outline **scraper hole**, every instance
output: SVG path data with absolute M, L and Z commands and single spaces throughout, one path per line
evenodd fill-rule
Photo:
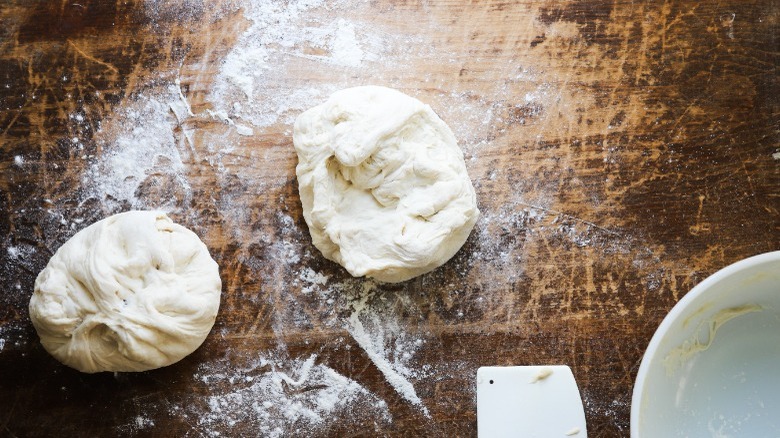
M 491 384 L 495 383 L 494 382 L 492 379 L 488 382 Z

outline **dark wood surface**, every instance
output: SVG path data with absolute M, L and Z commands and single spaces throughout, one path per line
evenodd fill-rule
M 376 31 L 379 56 L 356 65 L 335 67 L 300 54 L 300 47 L 275 48 L 286 69 L 268 69 L 265 86 L 270 98 L 302 90 L 374 83 L 394 87 L 429 103 L 459 136 L 483 215 L 463 249 L 441 269 L 400 285 L 371 285 L 375 330 L 385 324 L 387 345 L 404 346 L 404 338 L 421 340 L 407 365 L 414 371 L 408 378 L 431 415 L 429 419 L 399 395 L 349 333 L 350 302 L 366 285 L 326 260 L 312 247 L 297 195 L 289 117 L 255 127 L 253 136 L 238 136 L 227 124 L 206 115 L 221 62 L 250 25 L 240 7 L 206 2 L 10 1 L 0 4 L 0 433 L 4 436 L 230 436 L 262 434 L 262 421 L 246 415 L 233 424 L 215 419 L 208 400 L 231 393 L 240 383 L 202 379 L 248 367 L 259 357 L 310 358 L 350 378 L 386 403 L 390 419 L 378 417 L 359 403 L 335 412 L 317 427 L 276 421 L 287 435 L 476 436 L 475 373 L 480 365 L 569 364 L 583 396 L 590 436 L 628 436 L 632 385 L 645 347 L 662 318 L 689 289 L 714 271 L 742 258 L 780 248 L 780 108 L 778 20 L 780 7 L 777 1 L 566 1 L 468 2 L 455 0 L 346 2 L 306 11 L 326 24 L 344 18 Z M 223 282 L 222 304 L 213 332 L 196 353 L 168 368 L 136 374 L 81 374 L 59 364 L 42 349 L 26 312 L 35 277 L 55 250 L 78 230 L 110 214 L 138 207 L 161 208 L 200 235 L 220 265 Z M 126 109 L 176 79 L 194 114 L 173 129 L 182 158 L 186 188 L 163 172 L 147 172 L 130 200 L 90 192 L 90 169 L 118 147 L 115 132 L 127 122 Z M 329 278 L 324 286 L 300 280 L 308 268 Z M 249 409 L 253 400 L 232 401 L 232 409 Z M 228 151 L 213 147 L 214 137 L 234 146 Z

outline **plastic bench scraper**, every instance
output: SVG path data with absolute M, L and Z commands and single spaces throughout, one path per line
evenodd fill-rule
M 546 366 L 480 367 L 477 373 L 477 422 L 479 438 L 535 438 L 568 437 L 585 438 L 587 434 L 583 405 L 575 379 L 568 365 Z

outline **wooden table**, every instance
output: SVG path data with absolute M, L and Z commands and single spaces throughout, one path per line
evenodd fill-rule
M 240 2 L 116 2 L 84 0 L 41 2 L 11 0 L 0 6 L 0 330 L 0 436 L 239 436 L 277 434 L 285 436 L 476 436 L 475 371 L 483 365 L 569 364 L 577 380 L 585 406 L 589 436 L 628 436 L 632 385 L 645 347 L 664 315 L 691 287 L 720 268 L 745 257 L 780 248 L 780 87 L 778 83 L 778 3 L 773 1 L 459 1 L 455 0 L 298 3 L 253 12 Z M 361 84 L 388 85 L 429 103 L 459 136 L 482 214 L 469 240 L 454 258 L 436 271 L 400 285 L 383 285 L 352 278 L 312 247 L 297 194 L 290 123 L 299 112 L 324 100 L 333 90 Z M 133 208 L 160 208 L 199 234 L 222 269 L 222 304 L 212 333 L 198 351 L 175 365 L 150 372 L 86 375 L 62 366 L 41 348 L 26 309 L 36 276 L 56 249 L 77 231 L 106 216 Z M 253 384 L 286 374 L 295 384 L 306 365 L 355 382 L 330 410 L 319 401 L 311 418 L 279 410 L 327 391 L 332 380 L 312 377 L 298 386 L 283 381 L 276 396 Z M 429 415 L 403 397 L 382 373 L 384 364 L 410 383 Z M 356 341 L 356 320 L 375 345 L 371 354 Z M 366 296 L 369 309 L 356 315 L 353 299 Z M 238 93 L 241 76 L 251 78 L 248 98 Z M 228 61 L 259 68 L 230 73 Z

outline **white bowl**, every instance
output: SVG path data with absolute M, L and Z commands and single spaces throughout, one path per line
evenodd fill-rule
M 780 437 L 780 250 L 745 259 L 720 270 L 696 286 L 675 305 L 656 331 L 641 362 L 633 392 L 631 412 L 631 438 L 676 437 Z

